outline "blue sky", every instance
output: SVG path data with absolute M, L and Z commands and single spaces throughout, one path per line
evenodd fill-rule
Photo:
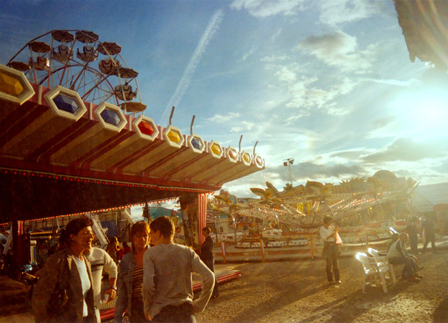
M 53 29 L 79 29 L 95 31 L 100 37 L 100 41 L 114 41 L 122 46 L 121 54 L 129 65 L 139 72 L 138 81 L 143 102 L 148 106 L 145 114 L 163 126 L 167 126 L 171 105 L 176 107 L 173 124 L 189 135 L 191 118 L 196 115 L 194 131 L 207 141 L 216 140 L 224 146 L 238 147 L 239 137 L 243 135 L 242 148 L 251 152 L 257 140 L 256 152 L 266 159 L 266 170 L 227 184 L 224 188 L 241 197 L 252 196 L 249 187 L 264 188 L 267 180 L 280 189 L 289 181 L 289 169 L 283 166 L 283 159 L 294 158 L 292 170 L 294 185 L 303 184 L 308 180 L 335 183 L 354 177 L 367 177 L 382 169 L 390 170 L 399 176 L 412 177 L 423 185 L 448 181 L 448 126 L 448 77 L 446 71 L 440 71 L 418 60 L 411 62 L 392 1 L 309 0 L 285 1 L 247 0 L 223 1 L 173 1 L 4 1 L 0 1 L 0 63 L 5 64 L 29 40 Z

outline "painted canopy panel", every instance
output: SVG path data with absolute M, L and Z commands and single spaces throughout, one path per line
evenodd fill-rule
M 152 124 L 152 136 L 142 132 L 137 122 L 153 122 L 148 118 L 136 118 L 132 115 L 123 113 L 118 106 L 108 103 L 95 104 L 85 101 L 75 92 L 60 86 L 51 89 L 30 82 L 15 71 L 11 73 L 11 68 L 0 65 L 0 73 L 8 78 L 8 82 L 0 83 L 0 93 L 8 93 L 0 97 L 0 175 L 3 213 L 0 220 L 33 218 L 97 210 L 106 207 L 120 206 L 180 195 L 184 191 L 212 192 L 220 189 L 225 183 L 264 169 L 264 160 L 250 156 L 244 160 L 239 155 L 236 161 L 230 159 L 224 147 L 220 156 L 210 149 L 210 144 L 204 141 L 204 148 L 199 150 L 191 144 L 190 136 L 183 134 L 175 127 L 164 127 Z M 29 95 L 11 91 L 11 78 L 16 78 L 20 85 L 20 92 L 29 91 Z M 103 119 L 113 114 L 114 123 Z M 27 98 L 23 100 L 10 98 L 15 95 Z M 104 182 L 109 184 L 98 185 L 96 181 Z

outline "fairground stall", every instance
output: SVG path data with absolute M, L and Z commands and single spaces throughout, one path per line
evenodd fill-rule
M 207 195 L 218 190 L 226 183 L 264 169 L 265 161 L 254 151 L 245 151 L 234 147 L 224 147 L 216 140 L 206 141 L 193 131 L 193 115 L 189 134 L 183 134 L 179 128 L 171 124 L 174 108 L 165 125 L 156 125 L 150 116 L 144 114 L 147 105 L 141 101 L 137 78 L 139 73 L 128 65 L 121 55 L 121 46 L 110 40 L 102 41 L 95 32 L 80 30 L 54 30 L 30 40 L 4 65 L 0 65 L 0 207 L 0 221 L 8 236 L 2 248 L 5 253 L 11 248 L 16 267 L 30 261 L 30 234 L 24 229 L 30 227 L 33 220 L 44 218 L 49 221 L 69 219 L 69 216 L 90 215 L 98 211 L 121 210 L 131 205 L 176 199 L 180 201 L 186 244 L 197 250 L 202 239 L 200 229 L 206 225 Z M 54 235 L 54 231 L 42 233 L 44 238 Z

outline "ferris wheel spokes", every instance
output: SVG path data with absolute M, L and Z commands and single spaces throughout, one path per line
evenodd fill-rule
M 141 96 L 137 80 L 138 72 L 129 67 L 121 54 L 121 46 L 113 42 L 100 42 L 98 35 L 91 31 L 79 30 L 53 30 L 31 40 L 10 59 L 7 65 L 23 72 L 31 82 L 51 88 L 59 85 L 78 92 L 82 99 L 97 104 L 106 101 L 119 105 L 126 112 L 136 113 L 144 111 L 146 107 L 141 101 Z M 91 64 L 99 59 L 97 68 Z M 99 54 L 104 55 L 100 60 Z M 132 101 L 137 99 L 141 102 Z M 81 47 L 76 45 L 82 43 Z

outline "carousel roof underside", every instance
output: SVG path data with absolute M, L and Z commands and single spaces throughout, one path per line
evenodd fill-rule
M 409 53 L 410 59 L 413 63 L 417 57 L 424 62 L 431 62 L 438 68 L 444 70 L 448 70 L 448 52 L 447 48 L 448 38 L 448 1 L 432 0 L 393 0 L 398 16 L 398 20 L 402 30 L 407 46 Z
M 96 105 L 82 100 L 77 93 L 59 86 L 52 89 L 31 83 L 19 71 L 0 65 L 0 204 L 1 210 L 0 221 L 32 219 L 85 212 L 177 197 L 188 192 L 208 193 L 218 190 L 226 183 L 264 169 L 264 160 L 259 156 L 230 147 L 226 148 L 214 141 L 206 142 L 197 134 L 185 135 L 177 128 L 170 125 L 165 128 L 154 123 L 152 119 L 142 115 L 137 118 L 123 113 L 119 107 L 108 103 Z

